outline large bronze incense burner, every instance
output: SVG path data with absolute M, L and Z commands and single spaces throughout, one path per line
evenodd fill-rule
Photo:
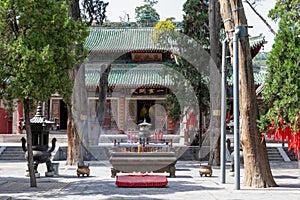
M 152 125 L 144 121 L 138 125 L 138 131 L 134 132 L 127 133 L 127 142 L 114 142 L 114 146 L 109 152 L 109 160 L 113 167 L 111 170 L 111 176 L 114 177 L 120 172 L 129 173 L 135 172 L 144 173 L 165 173 L 163 172 L 169 173 L 169 177 L 175 177 L 175 172 L 176 170 L 175 165 L 177 160 L 176 155 L 172 146 L 172 142 L 167 142 L 163 140 L 156 137 L 157 134 L 162 135 L 162 132 L 156 133 L 151 134 L 150 127 Z
M 51 157 L 51 152 L 53 152 L 55 148 L 56 141 L 56 137 L 52 139 L 52 145 L 50 149 L 48 145 L 49 139 L 49 131 L 52 126 L 55 122 L 50 121 L 45 119 L 42 114 L 42 110 L 40 105 L 38 105 L 36 114 L 30 121 L 32 136 L 32 147 L 33 151 L 34 169 L 37 177 L 41 176 L 40 175 L 37 170 L 39 164 L 44 163 L 46 163 L 47 168 L 47 172 L 45 172 L 45 176 L 52 177 L 54 174 L 51 161 L 50 159 Z M 21 140 L 22 142 L 22 148 L 25 153 L 25 159 L 28 160 L 28 154 L 26 146 L 26 140 L 23 136 Z

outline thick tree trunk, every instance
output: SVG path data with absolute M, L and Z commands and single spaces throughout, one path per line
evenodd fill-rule
M 72 77 L 74 84 L 74 86 L 71 98 L 72 104 L 71 106 L 68 106 L 68 125 L 67 129 L 68 141 L 68 160 L 67 164 L 73 165 L 77 163 L 80 165 L 84 165 L 83 159 L 86 154 L 87 156 L 87 150 L 89 146 L 88 139 L 88 113 L 87 92 L 85 86 L 85 65 L 76 65 L 73 70 L 70 70 L 70 77 Z
M 220 43 L 220 28 L 221 24 L 220 23 L 221 19 L 219 9 L 220 11 L 219 2 L 216 0 L 209 0 L 209 17 L 210 39 L 210 89 L 210 122 L 208 132 L 210 136 L 210 150 L 211 148 L 210 154 L 209 165 L 220 165 L 220 134 L 221 120 L 220 116 L 221 112 L 220 107 L 221 109 L 221 92 L 220 88 L 221 84 L 221 74 L 219 69 L 220 65 L 220 50 L 221 52 Z
M 80 5 L 79 7 L 80 0 L 72 0 L 71 3 L 69 11 L 69 16 L 70 16 L 75 20 L 79 20 L 80 18 Z
M 33 187 L 37 187 L 35 172 L 34 167 L 33 153 L 32 146 L 32 135 L 30 123 L 30 101 L 29 99 L 25 99 L 23 100 L 25 119 L 25 125 L 27 140 L 27 146 L 28 162 L 28 166 L 30 181 L 30 186 Z
M 87 111 L 88 107 L 87 102 L 87 94 L 85 84 L 85 68 L 79 64 L 76 64 L 73 69 L 69 71 L 69 75 L 73 81 L 74 86 L 71 98 L 71 105 L 68 106 L 68 120 L 67 125 L 68 147 L 68 155 L 66 164 L 71 165 L 80 164 L 78 165 L 83 165 L 83 155 L 85 155 L 88 144 L 88 125 L 87 121 L 88 117 Z M 75 0 L 71 2 L 69 12 L 69 16 L 76 20 L 80 20 L 80 13 L 79 0 Z M 76 48 L 83 49 L 81 44 Z M 82 145 L 86 147 L 86 148 L 83 148 Z
M 256 123 L 258 116 L 258 109 L 255 92 L 253 72 L 252 59 L 250 52 L 249 40 L 248 36 L 244 37 L 241 37 L 239 41 L 239 63 L 240 105 L 240 124 L 241 142 L 244 154 L 245 172 L 244 184 L 247 186 L 256 187 L 272 187 L 277 186 L 273 178 L 271 171 L 267 153 L 265 141 L 263 140 Z M 224 23 L 227 32 L 238 26 L 247 25 L 247 22 L 241 0 L 230 0 L 230 2 L 225 0 L 219 0 L 221 5 L 221 13 Z
M 77 131 L 76 128 L 72 113 L 71 108 L 72 107 L 68 106 L 68 112 L 67 129 L 68 147 L 67 155 L 67 159 L 66 164 L 69 165 L 75 165 L 78 163 L 79 159 L 79 143 L 80 139 Z

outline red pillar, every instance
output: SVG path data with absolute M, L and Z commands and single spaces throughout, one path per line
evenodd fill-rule
M 11 125 L 12 123 L 8 112 L 3 108 L 2 103 L 0 98 L 0 134 L 8 134 L 12 132 L 12 125 Z

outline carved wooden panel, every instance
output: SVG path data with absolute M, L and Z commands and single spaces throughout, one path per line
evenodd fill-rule
M 98 100 L 94 99 L 90 99 L 89 102 L 88 107 L 89 105 L 89 110 L 91 114 L 91 115 L 93 118 L 96 117 L 97 111 Z
M 126 103 L 126 128 L 129 129 L 136 129 L 137 127 L 137 100 L 127 100 Z
M 59 124 L 60 120 L 60 99 L 52 99 L 52 105 L 51 118 L 53 119 L 57 119 Z
M 106 107 L 105 111 L 103 124 L 103 128 L 107 129 L 111 129 L 111 102 L 110 100 L 106 100 Z
M 158 61 L 162 61 L 162 53 L 132 53 L 131 56 L 132 56 L 132 60 L 137 62 L 141 62 Z
M 124 98 L 120 98 L 119 101 L 119 109 L 118 107 L 119 112 L 118 117 L 119 121 L 118 126 L 119 130 L 124 130 L 125 126 L 124 128 L 125 118 L 125 100 Z
M 110 100 L 111 104 L 111 125 L 112 129 L 119 129 L 119 125 L 118 122 L 119 124 L 118 109 L 118 100 L 116 99 L 112 99 Z

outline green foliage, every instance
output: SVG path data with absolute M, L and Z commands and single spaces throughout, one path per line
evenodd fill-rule
M 161 104 L 167 111 L 167 115 L 172 117 L 175 123 L 176 122 L 179 120 L 180 120 L 181 113 L 181 109 L 180 104 L 178 101 L 177 97 L 175 93 L 171 92 L 171 93 L 167 95 L 166 100 L 161 103 Z
M 155 27 L 155 31 L 159 31 L 160 29 L 164 29 L 173 31 L 175 28 L 175 27 L 171 20 L 165 20 L 167 21 L 162 21 L 157 23 Z
M 183 23 L 183 33 L 194 39 L 199 43 L 202 44 L 204 49 L 208 51 L 210 44 L 209 37 L 209 30 L 208 23 L 209 25 L 208 10 L 208 1 L 206 0 L 198 1 L 200 0 L 187 0 L 183 6 L 183 10 L 185 13 Z
M 151 5 L 149 6 L 153 6 L 159 2 L 156 0 L 144 0 L 145 3 Z
M 298 0 L 281 0 L 280 2 L 276 2 L 276 3 L 275 7 L 271 10 L 269 12 L 269 17 L 271 17 L 275 22 L 280 21 L 280 23 L 289 23 L 287 24 L 281 24 L 279 28 L 281 28 L 281 26 L 289 26 L 289 24 L 292 25 L 295 23 L 299 25 L 299 17 L 300 19 L 299 13 L 299 9 L 300 1 Z
M 98 0 L 83 0 L 82 5 L 83 8 L 82 13 L 83 20 L 86 21 L 88 26 L 93 25 L 91 24 L 95 22 L 96 25 L 102 25 L 106 17 L 105 12 L 106 14 L 106 7 L 107 7 L 109 3 L 107 2 L 106 4 L 104 1 Z
M 135 8 L 135 17 L 138 23 L 151 23 L 158 22 L 160 19 L 160 17 L 156 10 L 152 7 L 158 2 L 154 0 L 144 0 L 145 4 L 141 6 L 139 6 Z
M 205 79 L 204 75 L 199 72 L 196 67 L 183 58 L 180 57 L 173 52 L 172 57 L 177 62 L 169 63 L 165 64 L 178 73 L 173 73 L 173 81 L 177 86 L 177 91 L 173 91 L 167 98 L 163 105 L 168 109 L 168 115 L 173 117 L 174 121 L 179 120 L 184 111 L 185 107 L 191 110 L 195 110 L 198 109 L 192 106 L 198 105 L 202 112 L 207 112 L 209 107 L 209 91 Z M 175 29 L 175 27 L 171 21 L 167 20 L 166 21 L 158 22 L 155 27 L 154 34 L 152 38 L 156 44 L 163 46 L 170 49 L 178 49 L 182 52 L 191 52 L 187 55 L 191 56 L 187 59 L 199 59 L 199 55 L 193 55 L 195 52 L 193 41 L 192 42 L 190 38 L 178 33 Z M 194 95 L 196 95 L 198 101 L 195 105 L 194 99 Z
M 186 105 L 182 105 L 191 109 L 197 109 L 191 107 L 194 103 L 189 101 L 191 100 L 192 102 L 192 98 L 188 97 L 189 92 L 186 92 L 192 88 L 186 87 L 182 87 L 183 84 L 185 84 L 183 81 L 187 80 L 192 87 L 198 100 L 198 105 L 202 112 L 206 113 L 207 111 L 208 113 L 209 105 L 209 90 L 207 84 L 208 84 L 203 75 L 191 64 L 184 59 L 183 58 L 179 58 L 177 62 L 178 63 L 175 63 L 169 64 L 170 67 L 178 72 L 186 79 L 184 80 L 179 79 L 175 80 L 175 81 L 182 89 L 186 91 L 180 91 L 180 89 L 177 93 L 178 97 L 182 97 L 182 93 L 186 95 L 182 98 L 185 98 Z
M 178 36 L 177 32 L 175 30 L 175 25 L 170 20 L 167 20 L 163 21 L 157 22 L 154 28 L 154 34 L 151 39 L 158 45 L 163 46 L 167 48 L 171 48 L 170 40 L 171 41 L 175 41 Z
M 177 72 L 173 74 L 172 78 L 174 83 L 177 85 L 177 90 L 170 93 L 165 100 L 162 105 L 167 108 L 168 116 L 171 116 L 175 122 L 179 120 L 185 109 L 193 110 L 197 110 L 197 107 L 192 106 L 199 106 L 202 113 L 207 113 L 209 108 L 209 90 L 207 86 L 207 82 L 205 80 L 203 75 L 194 67 L 192 65 L 182 58 L 179 58 L 177 62 L 169 63 L 164 63 L 169 67 Z M 198 105 L 194 101 L 194 96 L 195 94 L 198 101 Z
M 85 24 L 79 21 L 75 21 L 68 16 L 69 5 L 67 0 L 41 0 L 37 1 L 29 0 L 2 0 L 0 3 L 0 47 L 1 51 L 0 58 L 0 82 L 5 83 L 3 92 L 1 98 L 9 99 L 24 99 L 38 101 L 47 101 L 51 95 L 57 92 L 65 98 L 72 92 L 72 83 L 69 77 L 68 70 L 73 68 L 74 64 L 78 63 L 84 56 L 84 52 L 81 48 L 81 45 L 88 34 L 88 30 Z
M 291 126 L 294 133 L 299 132 L 299 117 L 296 116 L 300 114 L 300 78 L 299 80 L 300 72 L 300 29 L 299 30 L 300 24 L 299 16 L 300 10 L 300 0 L 284 0 L 276 3 L 275 8 L 270 11 L 269 15 L 275 20 L 279 20 L 279 30 L 276 36 L 273 48 L 268 57 L 267 64 L 268 68 L 266 80 L 266 86 L 263 92 L 263 97 L 269 108 L 268 112 L 265 115 L 261 116 L 260 127 L 263 131 L 267 125 L 274 123 L 276 129 L 281 124 L 285 124 Z M 284 123 L 279 123 L 280 119 L 284 119 Z
M 183 28 L 182 32 L 189 37 L 193 38 L 194 40 L 202 46 L 204 50 L 209 50 L 210 42 L 209 28 L 208 26 L 209 22 L 208 11 L 208 2 L 210 1 L 204 0 L 200 1 L 196 0 L 187 0 L 183 6 L 183 11 L 185 12 L 184 16 L 183 24 Z M 199 107 L 201 110 L 201 112 L 208 112 L 209 106 L 209 90 L 207 85 L 207 81 L 205 81 L 205 77 L 196 70 L 194 66 L 187 62 L 188 61 L 183 60 L 183 67 L 181 67 L 182 72 L 190 81 L 196 93 L 198 99 Z M 191 58 L 199 58 L 195 55 L 191 55 Z

